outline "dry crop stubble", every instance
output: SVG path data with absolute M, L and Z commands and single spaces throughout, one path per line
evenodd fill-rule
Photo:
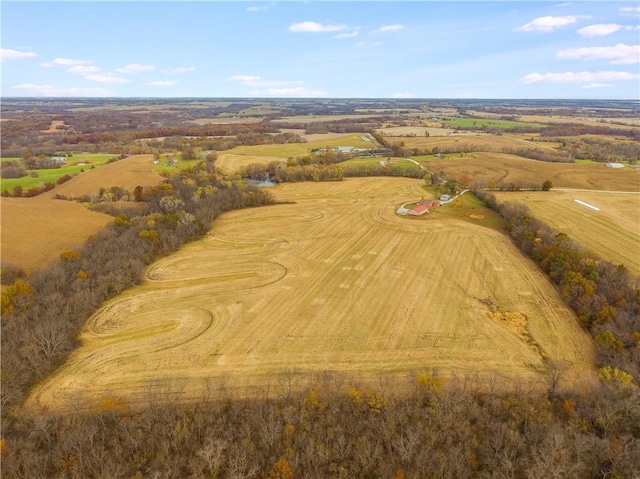
M 63 252 L 77 247 L 86 241 L 89 236 L 107 225 L 112 220 L 110 216 L 92 211 L 77 203 L 52 199 L 42 195 L 32 198 L 1 198 L 1 209 L 2 260 L 17 265 L 30 273 L 45 266 Z
M 511 183 L 531 183 L 541 186 L 544 181 L 551 180 L 554 187 L 577 188 L 604 190 L 640 191 L 640 170 L 634 170 L 629 168 L 619 169 L 608 168 L 603 164 L 599 163 L 589 164 L 565 163 L 556 163 L 540 161 L 509 154 L 484 152 L 473 152 L 463 157 L 451 156 L 438 160 L 423 162 L 424 166 L 434 172 L 443 171 L 449 176 L 454 177 L 465 175 L 488 182 L 492 180 L 507 185 Z
M 552 191 L 546 192 L 503 192 L 496 195 L 500 201 L 510 201 L 523 203 L 530 209 L 533 215 L 556 229 L 565 233 L 571 238 L 595 254 L 615 264 L 624 264 L 634 275 L 640 275 L 640 193 L 624 193 L 589 191 Z M 599 212 L 576 203 L 575 198 L 599 208 Z
M 32 402 L 65 409 L 81 391 L 89 405 L 108 394 L 138 402 L 155 384 L 176 382 L 172 392 L 199 398 L 206 381 L 230 380 L 237 393 L 251 395 L 273 383 L 284 370 L 294 368 L 307 377 L 327 371 L 365 377 L 380 373 L 403 375 L 434 366 L 444 373 L 473 371 L 534 379 L 545 370 L 546 359 L 560 360 L 582 372 L 593 365 L 592 343 L 552 287 L 530 261 L 522 257 L 503 233 L 455 220 L 409 220 L 394 215 L 399 203 L 425 195 L 419 181 L 399 178 L 369 178 L 330 183 L 281 184 L 274 192 L 278 199 L 297 202 L 227 213 L 215 222 L 209 237 L 187 246 L 149 268 L 147 282 L 110 301 L 91 318 L 82 336 L 83 347 L 33 395 Z M 490 318 L 492 311 L 519 312 L 525 320 L 526 339 Z

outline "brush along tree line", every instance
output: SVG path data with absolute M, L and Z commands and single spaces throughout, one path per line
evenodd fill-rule
M 601 367 L 618 371 L 619 376 L 640 381 L 640 283 L 637 277 L 631 275 L 623 265 L 616 265 L 591 255 L 565 234 L 557 231 L 533 217 L 524 205 L 507 202 L 499 203 L 492 194 L 477 189 L 476 194 L 506 219 L 508 232 L 522 253 L 533 260 L 556 286 L 563 299 L 575 313 L 583 326 L 593 335 L 597 348 Z
M 76 336 L 86 320 L 101 303 L 141 281 L 145 267 L 156 259 L 173 251 L 186 242 L 202 237 L 208 230 L 212 220 L 224 211 L 273 203 L 270 193 L 224 177 L 203 162 L 202 166 L 194 168 L 141 193 L 145 208 L 142 214 L 121 212 L 110 226 L 93 236 L 78 250 L 63 253 L 57 261 L 25 280 L 20 278 L 3 290 L 1 297 L 2 317 L 2 388 L 3 414 L 23 399 L 29 387 L 40 381 L 54 370 L 76 346 Z
M 551 368 L 543 394 L 516 382 L 499 388 L 501 377 L 483 378 L 465 375 L 446 381 L 434 371 L 418 372 L 408 378 L 408 389 L 381 381 L 378 387 L 364 387 L 344 376 L 274 378 L 276 396 L 259 396 L 251 400 L 235 400 L 221 387 L 204 394 L 200 403 L 182 403 L 168 392 L 148 395 L 148 407 L 136 410 L 116 398 L 107 397 L 96 410 L 73 415 L 21 410 L 19 406 L 30 388 L 53 372 L 76 346 L 75 337 L 88 317 L 105 300 L 140 282 L 145 266 L 189 241 L 201 237 L 218 214 L 232 209 L 273 203 L 269 194 L 218 174 L 211 164 L 204 163 L 155 187 L 137 192 L 145 210 L 143 214 L 119 213 L 113 224 L 90 239 L 82 248 L 61 254 L 59 260 L 26 280 L 20 278 L 2 292 L 2 437 L 0 444 L 3 477 L 319 477 L 632 477 L 640 463 L 640 396 L 631 375 L 637 375 L 638 357 L 628 333 L 637 325 L 639 295 L 631 277 L 622 270 L 599 262 L 594 265 L 563 249 L 569 242 L 548 232 L 554 253 L 547 263 L 549 276 L 558 280 L 576 308 L 595 306 L 595 295 L 611 298 L 614 310 L 578 311 L 579 318 L 594 333 L 601 352 L 601 384 L 580 392 L 560 387 L 561 374 Z M 519 210 L 515 213 L 504 212 L 513 238 L 528 255 L 538 251 L 545 235 L 538 225 L 535 237 L 525 232 L 533 220 Z M 584 305 L 578 300 L 591 280 L 595 288 L 611 272 L 609 292 L 595 290 Z M 581 264 L 580 277 L 568 277 L 568 266 Z M 303 385 L 298 395 L 285 387 L 297 380 Z M 393 394 L 396 389 L 408 390 L 408 394 Z

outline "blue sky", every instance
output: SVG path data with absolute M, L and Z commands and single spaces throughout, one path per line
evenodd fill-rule
M 1 1 L 2 96 L 223 97 L 476 98 L 585 98 L 640 99 L 640 9 L 638 2 L 598 1 L 551 2 L 501 1 L 400 2 L 388 1 L 179 2 L 161 1 L 131 2 L 53 2 Z

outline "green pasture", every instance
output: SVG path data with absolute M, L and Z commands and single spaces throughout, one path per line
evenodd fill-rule
M 11 192 L 15 186 L 21 186 L 25 191 L 33 187 L 41 185 L 48 182 L 52 183 L 56 183 L 59 178 L 66 175 L 73 176 L 86 170 L 106 164 L 109 159 L 118 155 L 110 154 L 78 154 L 71 157 L 67 158 L 67 163 L 59 168 L 31 170 L 26 170 L 28 176 L 12 179 L 2 179 L 0 189 L 3 191 L 9 190 Z M 11 161 L 20 161 L 20 158 L 2 158 L 2 162 Z M 37 173 L 36 177 L 31 176 L 32 172 Z
M 346 135 L 342 137 L 331 138 L 303 143 L 278 144 L 270 145 L 241 146 L 225 151 L 234 154 L 254 156 L 271 156 L 284 158 L 305 156 L 310 154 L 313 150 L 321 148 L 335 148 L 339 146 L 352 146 L 356 148 L 371 148 L 379 146 L 375 140 L 369 141 L 362 140 L 361 137 L 365 137 L 365 133 L 360 134 Z
M 523 122 L 507 120 L 499 120 L 475 118 L 447 118 L 440 121 L 448 126 L 454 128 L 469 129 L 491 127 L 506 129 L 512 129 L 518 127 L 540 128 L 545 126 L 539 123 Z
M 503 218 L 487 206 L 470 191 L 460 197 L 462 205 L 459 209 L 455 208 L 452 202 L 439 207 L 434 208 L 430 208 L 430 212 L 427 216 L 430 218 L 438 218 L 442 219 L 451 218 L 480 225 L 498 231 L 505 232 L 506 223 Z M 445 193 L 444 189 L 440 190 L 432 186 L 422 186 L 426 191 L 432 194 L 435 199 L 439 198 L 441 194 Z M 471 216 L 469 215 L 481 216 L 481 218 Z

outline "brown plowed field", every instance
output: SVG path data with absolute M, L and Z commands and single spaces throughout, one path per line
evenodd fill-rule
M 1 206 L 1 251 L 2 261 L 12 263 L 29 272 L 43 267 L 61 253 L 79 246 L 86 241 L 88 237 L 104 227 L 113 217 L 92 211 L 75 202 L 51 199 L 42 195 L 31 198 L 2 198 L 0 202 Z
M 499 200 L 521 202 L 527 206 L 535 217 L 564 233 L 597 255 L 615 264 L 623 264 L 633 273 L 640 276 L 640 192 L 633 194 L 625 194 L 590 191 L 553 191 L 547 192 L 504 192 L 496 195 Z M 598 208 L 598 212 L 575 202 L 575 198 Z
M 425 196 L 420 181 L 397 178 L 364 178 L 332 183 L 285 184 L 273 189 L 277 198 L 296 202 L 227 213 L 217 220 L 207 238 L 189 245 L 149 267 L 146 282 L 106 303 L 89 321 L 81 337 L 83 345 L 55 375 L 33 393 L 32 402 L 59 408 L 89 406 L 109 395 L 137 402 L 160 390 L 171 396 L 200 397 L 208 384 L 225 384 L 241 395 L 258 396 L 271 384 L 271 395 L 282 371 L 295 369 L 307 377 L 329 371 L 364 377 L 376 374 L 400 375 L 435 367 L 445 374 L 456 372 L 496 373 L 511 378 L 539 379 L 549 359 L 560 360 L 580 371 L 589 370 L 594 361 L 591 342 L 550 284 L 532 263 L 523 258 L 504 234 L 466 222 L 433 218 L 411 219 L 396 216 L 395 209 L 403 202 Z M 496 319 L 498 311 L 515 320 Z
M 425 167 L 434 172 L 444 171 L 448 175 L 455 177 L 466 174 L 472 177 L 488 181 L 493 180 L 497 182 L 501 180 L 505 183 L 514 182 L 532 182 L 540 185 L 548 179 L 552 181 L 554 187 L 577 188 L 604 190 L 640 191 L 640 169 L 634 170 L 629 168 L 619 169 L 608 168 L 603 164 L 552 163 L 528 159 L 518 156 L 499 153 L 475 152 L 462 157 L 453 156 L 431 161 L 422 162 Z

